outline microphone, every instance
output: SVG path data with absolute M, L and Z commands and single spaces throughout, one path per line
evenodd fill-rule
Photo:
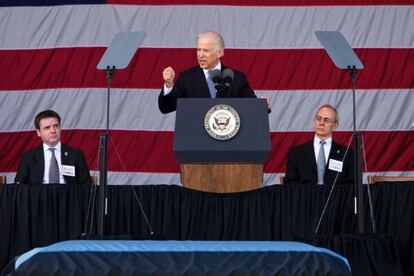
M 221 70 L 217 69 L 213 70 L 212 70 L 210 74 L 211 74 L 211 78 L 213 82 L 215 87 L 217 90 L 221 89 L 222 78 L 222 74 Z
M 226 68 L 223 72 L 223 83 L 225 88 L 229 88 L 234 78 L 234 71 L 228 68 Z

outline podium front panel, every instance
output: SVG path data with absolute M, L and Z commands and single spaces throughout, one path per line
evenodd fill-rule
M 176 115 L 176 120 L 174 142 L 174 153 L 177 160 L 181 163 L 193 163 L 200 162 L 204 163 L 229 162 L 264 163 L 271 149 L 267 104 L 265 99 L 241 98 L 209 99 L 187 98 L 178 99 Z M 204 126 L 205 115 L 214 105 L 223 104 L 230 106 L 236 110 L 240 118 L 240 127 L 238 133 L 232 138 L 228 140 L 218 140 L 210 136 L 207 132 Z

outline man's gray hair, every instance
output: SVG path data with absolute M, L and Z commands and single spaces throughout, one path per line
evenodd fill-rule
M 334 111 L 335 115 L 335 123 L 338 123 L 339 121 L 339 117 L 338 113 L 336 109 L 333 105 L 329 104 L 324 104 L 320 106 L 316 111 L 315 116 L 319 111 L 320 109 L 324 108 L 328 108 Z
M 212 36 L 214 37 L 216 42 L 215 44 L 215 48 L 219 51 L 224 51 L 225 45 L 224 40 L 220 33 L 213 31 L 204 31 L 206 32 L 202 32 L 197 35 L 197 42 L 201 37 L 208 36 Z

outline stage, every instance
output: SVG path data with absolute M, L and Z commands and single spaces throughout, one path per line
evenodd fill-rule
M 372 185 L 371 191 L 377 228 L 377 234 L 359 234 L 353 210 L 353 198 L 352 187 L 338 186 L 332 195 L 332 200 L 317 236 L 313 233 L 316 223 L 329 192 L 329 187 L 277 185 L 243 193 L 227 194 L 219 194 L 199 192 L 176 186 L 160 185 L 138 186 L 108 186 L 108 212 L 105 230 L 106 235 L 114 237 L 124 236 L 129 237 L 148 238 L 149 231 L 141 213 L 132 189 L 140 199 L 156 236 L 165 240 L 236 241 L 298 241 L 329 249 L 347 258 L 354 275 L 395 275 L 414 274 L 414 238 L 414 221 L 410 219 L 414 216 L 414 183 L 388 183 Z M 1 185 L 0 190 L 0 267 L 2 271 L 10 261 L 31 249 L 50 245 L 60 241 L 78 239 L 82 233 L 96 233 L 96 212 L 91 212 L 90 198 L 94 198 L 90 187 L 62 185 Z M 365 228 L 370 231 L 370 221 L 367 219 Z M 364 210 L 370 211 L 367 205 Z

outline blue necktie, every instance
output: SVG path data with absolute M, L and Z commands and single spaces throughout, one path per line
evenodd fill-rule
M 213 71 L 209 70 L 207 74 L 207 82 L 211 98 L 216 98 L 216 90 L 214 84 L 213 80 L 212 82 L 211 73 Z
M 324 175 L 326 163 L 325 157 L 324 146 L 326 143 L 326 142 L 321 140 L 319 143 L 320 143 L 320 146 L 318 156 L 317 165 L 318 179 L 318 183 L 316 184 L 324 184 Z

